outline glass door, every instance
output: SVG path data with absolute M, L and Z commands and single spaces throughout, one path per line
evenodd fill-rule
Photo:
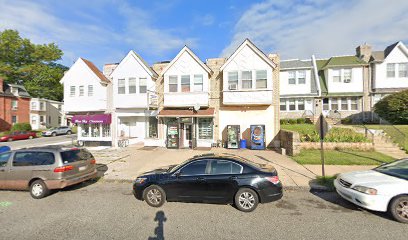
M 179 148 L 179 131 L 178 124 L 177 122 L 175 123 L 168 123 L 167 128 L 167 148 Z

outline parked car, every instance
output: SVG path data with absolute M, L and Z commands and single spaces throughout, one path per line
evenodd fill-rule
M 280 199 L 282 196 L 282 185 L 278 177 L 277 171 L 271 165 L 259 165 L 241 157 L 232 155 L 224 155 L 206 154 L 193 157 L 181 164 L 159 169 L 145 173 L 140 176 L 134 181 L 133 188 L 134 194 L 137 199 L 146 201 L 147 204 L 153 207 L 159 207 L 163 205 L 165 201 L 201 202 L 216 203 L 234 203 L 238 209 L 245 212 L 254 211 L 259 203 L 265 203 Z
M 32 139 L 36 137 L 36 133 L 35 132 L 25 131 L 16 131 L 2 137 L 0 139 L 1 142 L 9 141 L 20 140 L 28 139 Z
M 64 135 L 68 135 L 72 134 L 72 129 L 70 127 L 66 126 L 60 126 L 62 127 L 58 127 L 52 128 L 48 130 L 42 132 L 42 136 L 51 136 Z
M 343 198 L 361 207 L 374 211 L 387 212 L 395 219 L 401 222 L 408 223 L 408 159 L 402 159 L 378 167 L 367 171 L 360 171 L 340 174 L 334 182 L 335 187 L 339 195 Z
M 49 147 L 29 148 L 0 153 L 0 189 L 19 190 L 24 190 L 29 189 L 31 196 L 37 200 L 46 196 L 54 189 L 60 189 L 97 177 L 97 171 L 95 165 L 96 161 L 90 152 L 85 149 L 71 148 L 66 148 L 55 146 L 47 146 Z

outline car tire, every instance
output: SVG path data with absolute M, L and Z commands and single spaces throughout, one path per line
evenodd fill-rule
M 31 196 L 35 199 L 40 199 L 46 197 L 49 193 L 50 192 L 43 180 L 36 180 L 32 182 L 30 186 L 30 192 Z
M 29 136 L 29 139 L 33 139 L 33 136 Z
M 163 189 L 160 187 L 156 185 L 152 185 L 148 187 L 143 191 L 143 198 L 149 206 L 154 207 L 160 207 L 165 203 L 166 199 L 166 195 Z
M 408 196 L 401 196 L 394 198 L 391 202 L 389 206 L 389 212 L 392 217 L 396 220 L 403 223 L 408 223 Z
M 67 135 L 71 135 L 73 133 L 71 131 L 67 131 L 66 134 Z
M 235 206 L 241 211 L 245 212 L 249 212 L 253 211 L 257 208 L 259 201 L 259 199 L 257 193 L 253 190 L 249 188 L 241 188 L 236 194 L 234 200 Z
M 57 136 L 56 132 L 52 132 L 52 134 L 50 134 L 54 137 Z

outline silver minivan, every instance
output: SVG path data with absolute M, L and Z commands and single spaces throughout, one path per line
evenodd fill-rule
M 0 153 L 0 189 L 15 190 L 25 190 L 29 189 L 31 196 L 37 200 L 46 196 L 54 189 L 60 189 L 97 177 L 97 171 L 95 166 L 96 162 L 93 156 L 88 150 L 80 148 L 68 148 L 56 146 L 46 146 L 48 147 L 30 148 L 16 150 Z

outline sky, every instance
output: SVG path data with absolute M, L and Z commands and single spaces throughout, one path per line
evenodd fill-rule
M 93 62 L 101 69 L 104 63 L 120 62 L 130 50 L 136 51 L 150 64 L 161 61 L 172 60 L 186 44 L 204 61 L 209 58 L 228 57 L 247 37 L 265 53 L 278 53 L 282 59 L 307 59 L 313 54 L 318 58 L 324 58 L 336 55 L 354 54 L 357 46 L 364 43 L 372 45 L 374 50 L 383 50 L 386 46 L 400 40 L 408 44 L 408 0 L 402 0 L 266 0 L 189 0 L 68 0 L 64 1 L 42 0 L 0 0 L 0 31 L 7 29 L 19 30 L 21 36 L 27 38 L 38 44 L 54 42 L 63 50 L 64 55 L 60 63 L 70 67 L 80 56 Z

